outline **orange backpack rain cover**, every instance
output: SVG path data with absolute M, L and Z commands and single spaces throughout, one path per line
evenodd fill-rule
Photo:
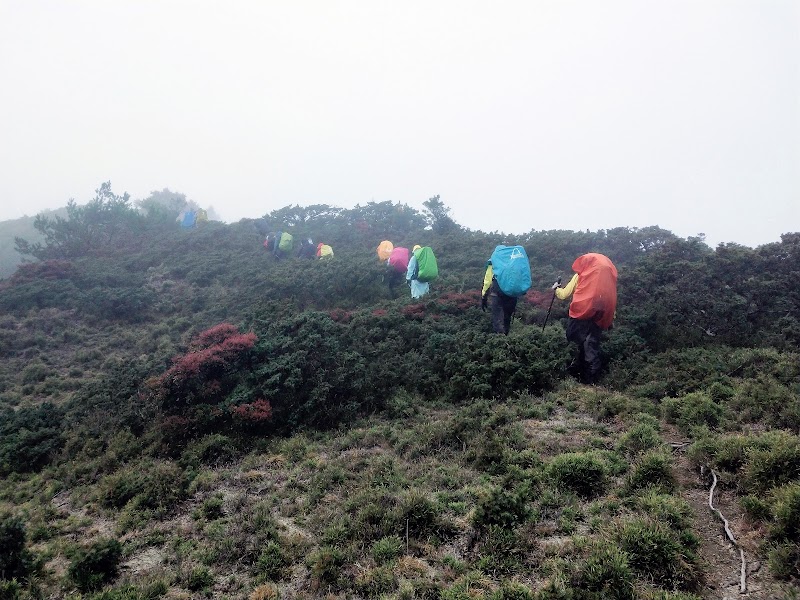
M 387 240 L 383 240 L 377 248 L 377 252 L 379 260 L 384 261 L 388 260 L 394 248 L 393 243 Z
M 601 329 L 608 329 L 612 324 L 616 310 L 617 298 L 617 269 L 608 257 L 597 253 L 588 253 L 577 258 L 571 267 L 579 276 L 578 281 L 569 310 L 569 317 L 583 320 L 590 319 L 595 321 Z

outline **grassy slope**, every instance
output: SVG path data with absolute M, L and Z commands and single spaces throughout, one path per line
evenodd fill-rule
M 25 516 L 30 547 L 43 565 L 24 593 L 62 596 L 74 587 L 67 572 L 81 546 L 108 537 L 122 540 L 123 563 L 113 597 L 273 597 L 524 598 L 523 586 L 539 598 L 567 597 L 580 588 L 610 598 L 609 581 L 619 596 L 627 589 L 639 597 L 668 598 L 661 589 L 684 588 L 708 598 L 735 585 L 736 566 L 707 550 L 713 528 L 697 503 L 699 481 L 687 472 L 699 463 L 733 454 L 723 432 L 742 430 L 735 417 L 762 400 L 756 390 L 769 388 L 772 399 L 795 399 L 781 378 L 796 357 L 739 350 L 727 357 L 736 366 L 703 366 L 714 355 L 678 354 L 691 365 L 691 379 L 732 413 L 715 421 L 703 399 L 659 405 L 650 398 L 664 388 L 682 398 L 690 367 L 668 357 L 627 389 L 585 388 L 565 381 L 554 393 L 446 403 L 400 391 L 387 400 L 387 410 L 327 433 L 310 431 L 250 441 L 248 449 L 219 433 L 199 439 L 177 456 L 163 455 L 150 437 L 121 431 L 78 454 L 79 460 L 51 467 L 38 474 L 9 476 L 0 483 L 0 506 Z M 118 363 L 141 363 L 143 373 L 158 374 L 192 333 L 224 320 L 256 322 L 275 308 L 266 301 L 281 289 L 274 272 L 288 265 L 266 266 L 254 235 L 245 242 L 184 236 L 168 258 L 157 250 L 129 259 L 131 274 L 142 274 L 157 300 L 146 319 L 131 321 L 97 321 L 76 308 L 52 307 L 3 317 L 2 401 L 7 405 L 68 402 L 75 392 L 108 378 Z M 738 510 L 735 524 L 751 531 L 744 540 L 750 555 L 767 562 L 764 523 Z M 781 598 L 792 585 L 773 580 L 765 568 L 754 574 L 754 597 Z M 510 341 L 535 336 L 541 309 L 523 307 Z M 737 477 L 749 482 L 743 493 L 760 488 L 748 461 L 727 465 L 727 489 L 734 492 Z M 677 433 L 700 440 L 688 459 L 673 456 L 664 443 Z M 401 311 L 407 300 L 390 302 L 379 288 L 370 305 Z M 440 282 L 441 288 L 457 289 L 481 270 Z M 664 553 L 657 556 L 634 543 L 649 538 Z M 193 259 L 192 247 L 205 248 L 203 265 Z M 94 263 L 80 267 L 95 274 L 99 267 Z M 612 372 L 611 382 L 632 379 Z M 762 485 L 762 496 L 773 494 L 771 485 Z M 234 265 L 231 254 L 246 257 Z

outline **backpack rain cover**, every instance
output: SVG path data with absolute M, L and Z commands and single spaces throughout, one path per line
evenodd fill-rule
M 414 252 L 417 262 L 417 274 L 416 279 L 422 282 L 428 282 L 432 281 L 438 277 L 438 266 L 435 255 L 429 246 L 425 246 Z
M 527 254 L 523 246 L 513 246 L 497 245 L 490 259 L 492 264 L 493 274 L 503 294 L 514 297 L 523 296 L 531 287 L 531 271 Z
M 590 319 L 596 322 L 601 329 L 607 329 L 611 326 L 616 311 L 617 297 L 617 269 L 608 257 L 598 253 L 588 253 L 577 258 L 571 267 L 579 276 L 578 281 L 569 310 L 569 317 L 584 320 Z
M 395 247 L 392 251 L 389 259 L 389 265 L 394 271 L 405 273 L 408 267 L 408 263 L 410 259 L 410 252 L 408 248 L 400 247 Z

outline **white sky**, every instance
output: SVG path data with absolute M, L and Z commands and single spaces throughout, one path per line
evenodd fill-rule
M 726 240 L 751 245 L 777 241 L 782 232 L 800 230 L 800 0 L 497 0 L 252 0 L 0 0 L 0 221 L 63 206 L 70 197 L 84 204 L 103 180 L 137 200 L 166 187 L 214 209 L 227 221 L 259 216 L 288 204 L 324 203 L 344 207 L 389 199 L 420 208 L 425 199 L 439 193 L 457 222 L 470 228 L 518 233 L 536 229 L 591 229 L 658 225 L 684 237 L 704 231 L 711 246 Z

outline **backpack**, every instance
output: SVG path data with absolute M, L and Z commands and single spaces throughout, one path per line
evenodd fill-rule
M 498 245 L 490 257 L 494 276 L 502 293 L 508 296 L 517 297 L 524 295 L 531 288 L 531 271 L 527 254 L 523 246 L 510 246 Z
M 380 261 L 385 261 L 389 259 L 392 251 L 394 248 L 393 243 L 387 240 L 383 240 L 377 248 L 377 254 Z
M 287 252 L 291 251 L 293 246 L 293 236 L 285 231 L 280 234 L 280 239 L 278 243 L 278 249 L 282 251 Z
M 408 263 L 410 259 L 410 253 L 408 248 L 399 247 L 395 247 L 390 254 L 388 261 L 389 266 L 395 271 L 399 273 L 405 273 L 408 267 Z
M 417 260 L 416 279 L 421 282 L 428 282 L 432 281 L 438 277 L 438 266 L 436 258 L 431 247 L 426 246 L 417 250 L 414 254 Z

